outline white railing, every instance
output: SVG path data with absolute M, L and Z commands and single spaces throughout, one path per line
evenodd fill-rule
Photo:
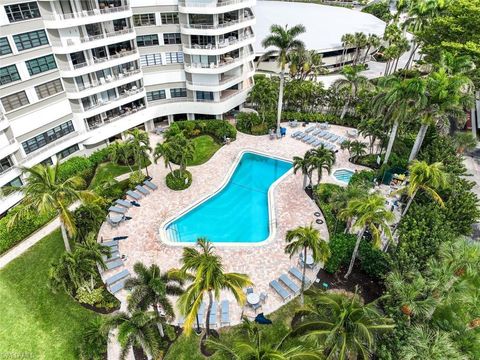
M 238 38 L 230 39 L 224 39 L 223 41 L 216 44 L 211 44 L 203 45 L 195 44 L 185 45 L 185 48 L 192 49 L 196 49 L 213 50 L 220 49 L 237 44 L 237 43 L 250 39 L 254 37 L 254 36 L 253 32 L 252 34 L 245 35 Z
M 231 26 L 251 20 L 255 18 L 253 15 L 252 16 L 244 17 L 245 18 L 230 21 L 220 24 L 215 25 L 201 24 L 187 24 L 181 26 L 185 28 L 198 29 L 206 29 L 204 30 L 223 28 Z
M 232 60 L 224 60 L 219 63 L 220 64 L 210 63 L 211 64 L 197 63 L 185 64 L 185 67 L 189 69 L 203 68 L 206 69 L 214 69 L 224 67 L 233 64 L 242 62 L 247 58 L 252 56 L 254 52 L 250 52 L 246 54 L 236 58 L 232 58 Z
M 89 86 L 84 86 L 81 88 L 76 88 L 75 91 L 80 92 L 84 92 L 82 91 L 88 90 L 94 87 L 105 85 L 109 83 L 127 78 L 140 73 L 142 71 L 140 70 L 136 70 L 132 71 L 121 73 L 115 76 L 112 76 L 105 78 L 105 81 L 100 81 L 98 80 L 85 84 Z
M 219 7 L 233 5 L 250 1 L 248 0 L 235 0 L 219 1 L 215 2 L 213 1 L 207 2 L 195 2 L 183 0 L 179 0 L 178 3 L 179 6 L 188 7 Z
M 122 51 L 112 55 L 102 58 L 93 58 L 92 63 L 94 64 L 98 64 L 106 62 L 113 59 L 118 59 L 126 56 L 135 54 L 137 52 L 137 48 L 132 50 Z M 74 70 L 78 69 L 83 68 L 90 65 L 88 61 L 86 61 L 86 62 L 78 64 L 72 65 L 72 66 Z
M 88 111 L 92 109 L 98 108 L 102 106 L 106 105 L 119 100 L 135 95 L 143 91 L 144 89 L 142 86 L 141 88 L 135 89 L 125 90 L 125 92 L 114 98 L 109 99 L 105 101 L 99 101 L 87 107 L 84 107 L 84 111 Z
M 49 20 L 68 20 L 77 18 L 81 18 L 100 15 L 126 11 L 130 10 L 130 6 L 125 4 L 124 6 L 114 7 L 110 7 L 102 9 L 85 10 L 77 12 L 61 14 L 60 13 L 56 13 L 52 15 L 44 15 L 44 19 Z
M 124 112 L 124 113 L 117 116 L 106 119 L 99 123 L 92 124 L 88 124 L 88 122 L 87 121 L 87 126 L 89 130 L 93 130 L 113 122 L 130 115 L 136 113 L 145 109 L 144 105 L 141 106 Z
M 84 37 L 80 38 L 80 42 L 83 43 L 104 39 L 106 38 L 118 36 L 126 34 L 133 33 L 134 30 L 130 28 L 126 29 L 125 29 L 117 31 L 92 36 Z M 75 45 L 75 42 L 69 44 L 67 40 L 67 45 Z M 68 39 L 71 40 L 73 39 Z

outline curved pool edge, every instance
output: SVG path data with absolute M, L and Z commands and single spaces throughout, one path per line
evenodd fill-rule
M 334 176 L 335 172 L 338 171 L 343 170 L 351 172 L 354 174 L 355 172 L 356 171 L 349 168 L 341 167 L 342 168 L 337 168 L 333 169 L 331 173 L 331 177 L 334 181 L 343 186 L 348 186 L 349 183 L 347 183 L 338 179 Z
M 169 218 L 162 222 L 157 233 L 160 241 L 166 245 L 180 247 L 191 246 L 195 244 L 194 242 L 183 242 L 171 241 L 166 230 L 169 225 L 196 207 L 205 202 L 223 190 L 230 180 L 240 161 L 244 154 L 250 153 L 278 160 L 290 163 L 292 163 L 291 159 L 286 158 L 247 148 L 240 151 L 235 157 L 233 162 L 219 187 L 212 193 L 200 199 L 184 209 L 179 213 Z M 269 228 L 269 236 L 264 240 L 256 242 L 212 242 L 213 246 L 230 247 L 239 247 L 254 246 L 256 247 L 268 245 L 275 237 L 277 229 L 277 218 L 275 210 L 275 206 L 274 191 L 280 182 L 293 172 L 292 167 L 274 182 L 270 186 L 267 194 L 268 200 Z

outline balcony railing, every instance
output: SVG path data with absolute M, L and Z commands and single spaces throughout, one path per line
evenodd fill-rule
M 254 37 L 254 33 L 242 36 L 238 38 L 230 37 L 232 38 L 224 39 L 223 41 L 216 44 L 198 45 L 200 44 L 185 45 L 184 44 L 185 48 L 192 49 L 203 49 L 208 50 L 221 49 L 229 46 L 234 45 L 240 42 L 250 39 Z
M 97 80 L 86 84 L 82 87 L 75 88 L 75 91 L 80 92 L 91 89 L 91 88 L 101 86 L 115 81 L 124 79 L 140 73 L 142 71 L 138 69 L 138 70 L 120 73 L 118 75 L 114 76 L 106 77 L 104 81 L 101 81 Z M 84 86 L 87 85 L 89 86 Z
M 198 29 L 206 29 L 204 30 L 212 29 L 216 29 L 228 27 L 254 19 L 255 18 L 252 14 L 252 16 L 245 17 L 241 19 L 234 20 L 219 24 L 216 25 L 212 24 L 213 25 L 205 24 L 187 24 L 181 26 L 185 28 Z
M 137 49 L 136 48 L 132 50 L 129 50 L 121 51 L 115 54 L 106 57 L 100 58 L 95 58 L 95 56 L 91 62 L 91 63 L 96 64 L 104 63 L 105 62 L 113 59 L 117 59 L 137 53 Z M 83 68 L 90 65 L 90 64 L 87 60 L 86 62 L 73 65 L 73 69 L 78 69 Z
M 127 28 L 129 29 L 125 29 L 108 33 L 106 33 L 98 35 L 85 37 L 80 38 L 80 42 L 83 43 L 87 43 L 93 41 L 99 40 L 111 37 L 118 36 L 126 34 L 132 33 L 135 31 L 131 28 Z M 74 45 L 74 43 L 72 44 L 67 44 L 70 45 Z
M 237 63 L 243 62 L 246 58 L 253 56 L 253 52 L 249 52 L 245 54 L 236 58 L 232 58 L 224 60 L 217 64 L 213 63 L 213 62 L 209 64 L 201 63 L 197 63 L 185 64 L 185 67 L 188 69 L 202 68 L 207 69 L 214 69 L 224 67 L 232 64 Z
M 219 7 L 238 4 L 246 2 L 250 1 L 248 0 L 235 0 L 219 1 L 215 2 L 213 1 L 205 3 L 203 2 L 196 2 L 181 0 L 178 1 L 179 6 L 188 7 Z
M 131 8 L 128 4 L 123 6 L 115 7 L 107 7 L 103 9 L 99 9 L 87 10 L 76 12 L 62 14 L 58 13 L 51 15 L 44 15 L 44 19 L 49 20 L 65 20 L 95 16 L 112 13 L 127 11 Z
M 19 162 L 19 165 L 21 165 L 27 161 L 50 149 L 71 139 L 81 134 L 81 132 L 79 131 L 74 131 L 50 143 L 45 146 L 38 149 L 30 153 L 23 159 Z
M 121 100 L 121 99 L 129 97 L 139 93 L 143 91 L 144 89 L 142 86 L 141 88 L 126 90 L 121 94 L 118 96 L 114 98 L 109 99 L 105 101 L 98 100 L 96 103 L 94 103 L 87 107 L 84 106 L 84 111 L 88 111 L 111 103 L 115 101 Z
M 87 121 L 87 126 L 89 130 L 93 130 L 113 122 L 130 115 L 136 113 L 145 109 L 145 105 L 142 105 L 138 107 L 137 108 L 126 111 L 122 114 L 104 120 L 96 123 L 90 124 Z

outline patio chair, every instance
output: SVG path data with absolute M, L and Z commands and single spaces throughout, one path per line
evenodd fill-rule
M 297 294 L 300 292 L 300 288 L 285 274 L 282 274 L 279 278 L 279 280 L 287 286 L 293 293 Z
M 116 260 L 111 262 L 106 263 L 106 270 L 111 270 L 117 268 L 121 266 L 123 266 L 123 262 L 120 258 Z
M 128 211 L 127 210 L 126 208 L 122 208 L 114 206 L 110 206 L 112 207 L 109 207 L 108 211 L 120 214 L 124 214 Z
M 308 133 L 312 132 L 315 128 L 316 127 L 312 126 L 308 128 L 304 131 L 307 133 Z
M 152 190 L 154 190 L 158 189 L 158 186 L 151 182 L 152 181 L 146 180 L 142 183 L 145 185 L 145 186 Z
M 302 139 L 300 140 L 305 143 L 311 139 L 313 137 L 309 135 L 308 135 Z
M 327 132 L 327 133 L 324 137 L 325 140 L 329 140 L 330 138 L 334 136 L 332 133 Z
M 113 247 L 118 247 L 118 241 L 112 240 L 110 241 L 102 242 L 101 245 L 107 246 L 112 248 Z
M 143 187 L 139 185 L 138 185 L 134 187 L 136 188 L 135 189 L 143 195 L 146 196 L 150 193 L 148 190 Z
M 294 267 L 293 267 L 289 269 L 289 273 L 293 276 L 300 281 L 302 281 L 303 274 L 302 273 L 298 268 Z M 309 285 L 313 282 L 306 276 L 305 275 L 304 282 L 307 285 Z
M 260 301 L 261 303 L 265 303 L 266 300 L 268 296 L 267 294 L 262 292 L 259 297 L 260 297 Z
M 328 132 L 324 130 L 322 130 L 318 135 L 318 137 L 323 138 Z
M 121 199 L 119 199 L 115 201 L 116 204 L 122 206 L 126 208 L 129 208 L 133 206 L 131 202 Z
M 339 137 L 339 140 L 338 138 L 337 143 L 341 145 L 342 144 L 347 140 L 343 137 Z
M 295 138 L 302 133 L 301 131 L 297 131 L 295 132 L 290 136 L 293 138 Z
M 313 147 L 317 147 L 318 146 L 322 143 L 321 140 L 318 139 L 316 140 L 311 144 Z
M 112 216 L 108 215 L 106 221 L 107 219 L 107 223 L 108 223 L 113 227 L 117 227 L 120 223 L 126 219 L 124 215 L 118 215 Z
M 137 193 L 134 191 L 129 190 L 125 193 L 131 197 L 135 200 L 139 200 L 141 199 L 141 195 Z
M 274 280 L 269 283 L 269 284 L 281 298 L 285 301 L 291 297 L 291 294 L 284 288 L 280 284 L 277 280 Z
M 297 136 L 298 141 L 299 140 L 303 140 L 302 139 L 308 136 L 308 134 L 301 132 L 300 135 Z
M 110 256 L 104 255 L 102 256 L 103 260 L 105 263 L 116 260 L 120 258 L 120 254 L 118 250 L 118 248 L 114 249 L 113 248 L 110 252 Z
M 110 286 L 109 289 L 112 294 L 115 294 L 124 288 L 124 286 L 126 279 L 123 279 Z
M 312 136 L 310 140 L 306 141 L 307 144 L 312 144 L 317 141 L 317 138 L 316 138 Z
M 214 301 L 212 304 L 212 305 L 209 318 L 210 326 L 215 327 L 217 327 L 217 311 L 218 303 Z
M 252 287 L 248 287 L 246 290 L 246 294 L 249 294 L 254 292 Z
M 259 304 L 252 304 L 250 305 L 255 312 L 255 314 L 257 310 L 262 307 L 261 303 L 257 303 Z
M 322 130 L 318 129 L 312 132 L 313 137 L 314 136 L 317 136 L 321 131 Z
M 223 300 L 221 303 L 221 326 L 230 325 L 230 320 L 229 305 L 229 301 L 227 300 Z
M 105 284 L 106 286 L 110 286 L 115 283 L 130 276 L 130 272 L 126 269 L 125 269 L 120 272 L 110 277 L 105 280 Z
M 339 137 L 339 136 L 334 134 L 329 140 L 331 143 L 332 141 L 332 143 L 337 141 Z

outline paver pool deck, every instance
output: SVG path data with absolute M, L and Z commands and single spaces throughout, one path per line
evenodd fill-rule
M 180 260 L 184 246 L 174 246 L 161 242 L 159 235 L 159 228 L 164 221 L 179 214 L 186 208 L 216 191 L 223 183 L 238 154 L 243 150 L 253 150 L 269 155 L 290 159 L 294 156 L 301 156 L 312 147 L 289 136 L 293 131 L 306 129 L 301 127 L 293 129 L 288 128 L 287 136 L 280 140 L 270 140 L 268 136 L 254 136 L 238 133 L 236 141 L 224 146 L 205 164 L 187 168 L 193 174 L 193 183 L 187 190 L 177 192 L 169 189 L 165 184 L 165 177 L 168 171 L 161 162 L 149 167 L 149 172 L 158 188 L 139 201 L 142 206 L 129 208 L 127 215 L 133 217 L 116 228 L 104 223 L 98 236 L 108 240 L 115 236 L 128 236 L 128 240 L 119 241 L 119 252 L 127 256 L 124 266 L 133 274 L 133 266 L 137 261 L 148 265 L 155 263 L 164 271 L 181 266 Z M 244 273 L 249 275 L 254 284 L 254 292 L 264 292 L 269 296 L 261 310 L 267 314 L 275 310 L 284 304 L 280 297 L 269 287 L 269 282 L 284 273 L 288 273 L 289 267 L 298 266 L 298 255 L 291 258 L 284 253 L 286 231 L 294 228 L 312 223 L 320 231 L 323 238 L 328 240 L 328 231 L 325 223 L 321 225 L 315 223 L 314 213 L 320 210 L 302 189 L 303 176 L 300 172 L 294 175 L 292 170 L 274 189 L 275 211 L 278 220 L 274 239 L 265 245 L 247 246 L 215 246 L 215 252 L 222 257 L 225 271 Z M 244 309 L 236 304 L 232 296 L 226 292 L 221 298 L 230 300 L 230 317 L 232 325 L 239 323 Z M 348 162 L 348 155 L 346 151 L 339 150 L 333 170 L 339 168 L 364 169 Z M 332 126 L 329 131 L 346 137 L 346 127 Z M 122 290 L 118 295 L 125 309 L 127 291 Z M 322 182 L 340 183 L 333 177 L 325 174 Z M 104 279 L 122 270 L 123 268 L 108 271 L 103 274 Z M 312 270 L 308 270 L 308 276 L 313 279 L 316 275 Z M 245 315 L 254 315 L 252 311 L 245 310 Z M 185 246 L 193 246 L 187 242 Z

